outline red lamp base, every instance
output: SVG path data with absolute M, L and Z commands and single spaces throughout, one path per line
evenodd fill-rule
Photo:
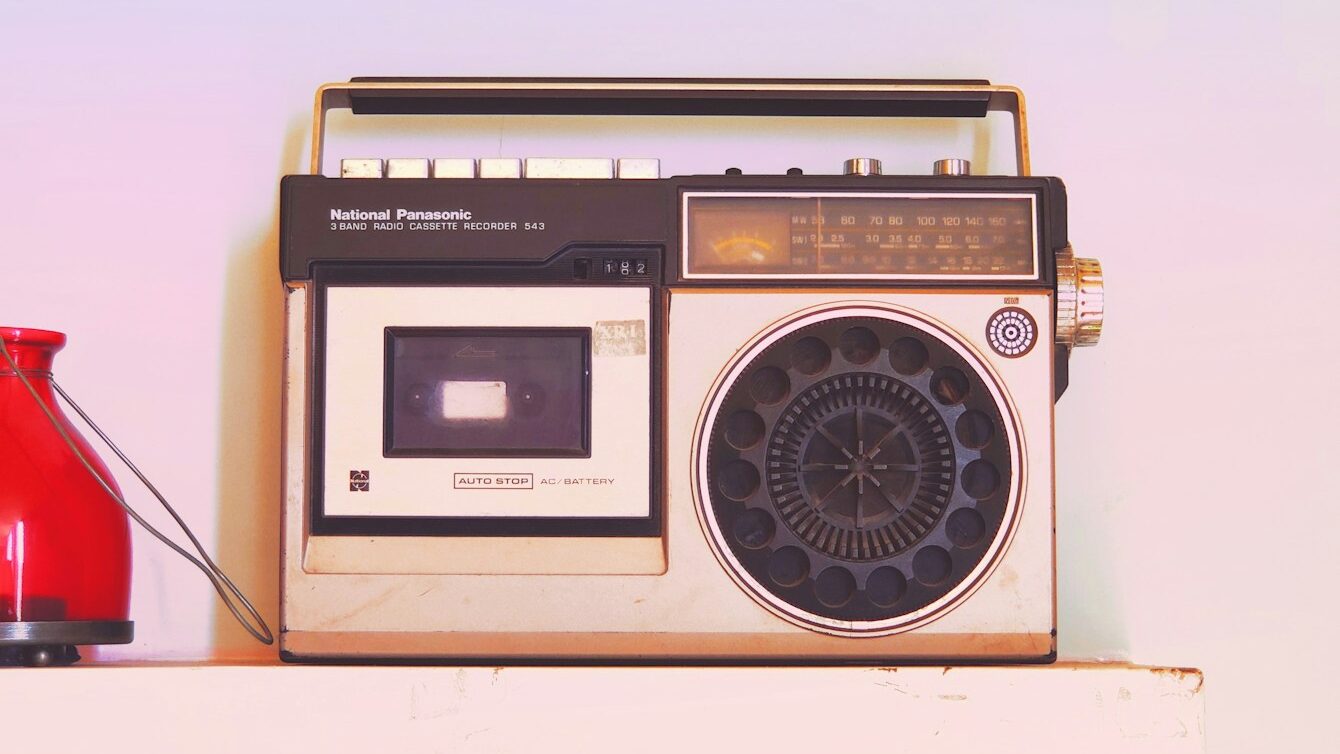
M 133 621 L 35 621 L 15 622 L 0 622 L 0 666 L 11 665 L 37 666 L 68 665 L 80 659 L 76 646 L 99 644 L 123 644 L 133 642 L 134 630 Z

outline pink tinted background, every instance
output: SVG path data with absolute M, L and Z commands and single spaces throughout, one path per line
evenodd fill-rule
M 312 90 L 321 82 L 357 75 L 984 77 L 1021 86 L 1029 97 L 1034 173 L 1063 176 L 1070 189 L 1070 234 L 1080 253 L 1104 261 L 1109 295 L 1108 327 L 1100 347 L 1075 354 L 1071 388 L 1057 410 L 1061 654 L 1202 667 L 1207 671 L 1211 751 L 1316 748 L 1329 708 L 1337 514 L 1336 276 L 1337 13 L 1326 3 L 1055 3 L 1008 9 L 995 3 L 724 3 L 438 4 L 317 2 L 199 7 L 134 2 L 63 7 L 0 1 L 0 129 L 5 177 L 0 183 L 0 324 L 60 329 L 71 335 L 56 375 L 171 497 L 274 624 L 277 616 L 278 431 L 281 297 L 276 265 L 278 178 L 304 169 Z M 448 151 L 484 156 L 652 154 L 671 172 L 745 170 L 830 172 L 855 153 L 884 158 L 891 171 L 922 171 L 965 136 L 912 123 L 907 144 L 880 124 L 675 127 L 659 124 L 522 129 L 515 121 L 476 119 L 460 135 L 396 118 L 389 134 L 429 156 Z M 167 550 L 137 532 L 133 606 L 137 643 L 103 652 L 115 658 L 233 658 L 265 655 L 217 606 L 206 581 Z

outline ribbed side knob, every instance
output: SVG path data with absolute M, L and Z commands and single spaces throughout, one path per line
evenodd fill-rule
M 1096 345 L 1101 335 L 1104 312 L 1104 292 L 1101 266 L 1097 259 L 1075 257 L 1072 249 L 1067 247 L 1056 254 L 1057 291 L 1056 306 L 1056 343 L 1067 347 L 1090 346 Z

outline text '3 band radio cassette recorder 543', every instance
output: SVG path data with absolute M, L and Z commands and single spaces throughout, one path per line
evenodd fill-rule
M 1097 342 L 1102 316 L 1102 274 L 1096 261 L 1074 257 L 1067 234 L 1065 189 L 1057 178 L 1030 177 L 1022 97 L 1012 88 L 977 82 L 370 79 L 326 86 L 318 92 L 312 173 L 283 179 L 281 269 L 287 292 L 282 640 L 285 658 L 802 661 L 1046 660 L 1055 650 L 1053 404 L 1064 389 L 1071 348 Z M 1018 175 L 973 175 L 966 160 L 941 160 L 920 175 L 882 175 L 877 159 L 852 159 L 827 174 L 661 176 L 656 158 L 344 159 L 340 178 L 320 175 L 325 114 L 334 107 L 361 113 L 757 116 L 978 117 L 1001 110 L 1013 114 Z

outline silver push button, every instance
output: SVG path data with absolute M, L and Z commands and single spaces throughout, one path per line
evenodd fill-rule
M 385 174 L 386 178 L 429 178 L 429 161 L 424 158 L 393 158 L 387 160 Z
M 438 158 L 433 161 L 433 177 L 438 178 L 477 178 L 476 160 L 472 158 Z
M 603 158 L 526 158 L 524 168 L 525 177 L 531 179 L 612 179 L 614 175 L 613 159 Z
M 341 159 L 341 178 L 383 178 L 383 161 L 379 159 Z
M 617 160 L 616 175 L 619 179 L 660 179 L 659 159 L 653 158 L 621 158 Z
M 933 174 L 937 176 L 966 176 L 970 174 L 970 163 L 968 160 L 955 158 L 936 160 L 933 166 Z
M 876 176 L 882 174 L 882 166 L 880 160 L 872 158 L 851 158 L 844 161 L 843 172 L 846 175 Z
M 522 161 L 518 158 L 480 158 L 479 163 L 479 177 L 491 179 L 518 179 L 522 177 Z

